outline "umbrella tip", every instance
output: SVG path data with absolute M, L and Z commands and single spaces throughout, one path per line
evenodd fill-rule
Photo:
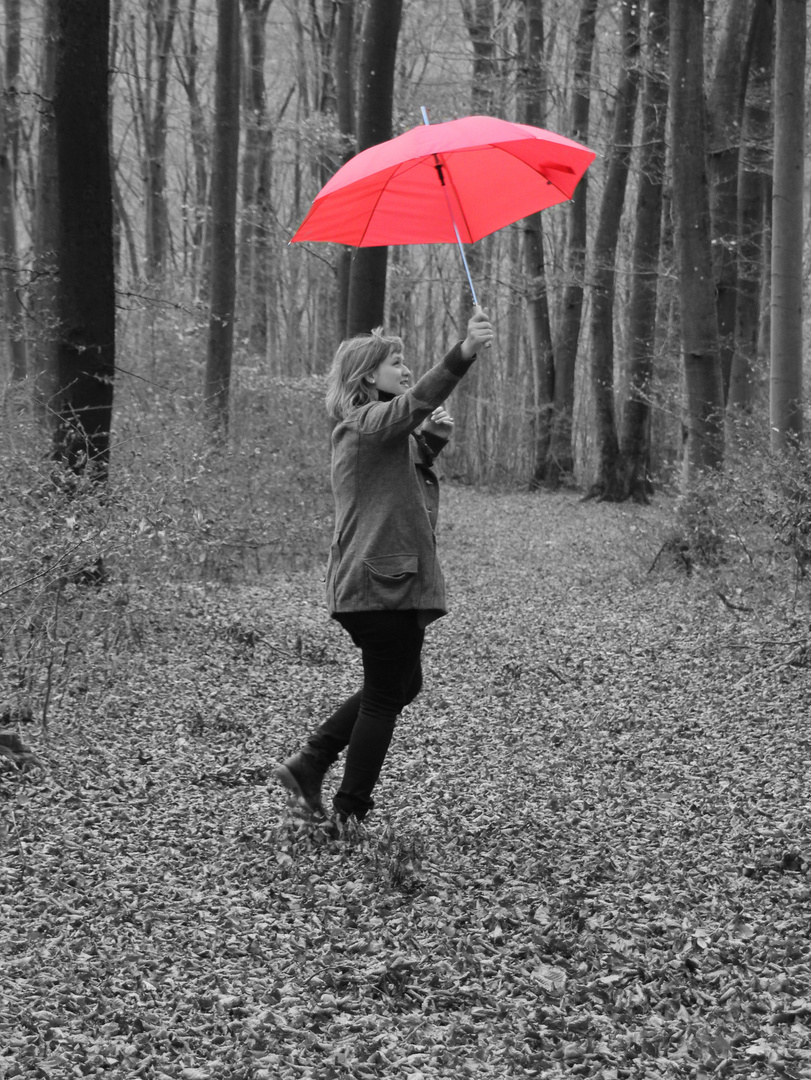
M 427 111 L 425 107 L 421 105 L 421 111 L 423 122 L 426 126 L 430 124 Z

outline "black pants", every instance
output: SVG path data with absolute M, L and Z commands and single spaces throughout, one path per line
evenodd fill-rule
M 305 751 L 319 771 L 326 772 L 346 747 L 347 751 L 343 780 L 334 798 L 335 809 L 340 813 L 362 819 L 374 805 L 371 794 L 378 779 L 393 734 L 397 714 L 419 694 L 422 685 L 421 654 L 424 636 L 416 610 L 345 613 L 338 618 L 362 653 L 364 682 L 362 688 L 343 703 L 309 738 Z

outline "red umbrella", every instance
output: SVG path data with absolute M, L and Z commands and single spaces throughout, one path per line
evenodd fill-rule
M 458 242 L 464 260 L 463 241 L 470 243 L 532 213 L 570 199 L 582 175 L 597 155 L 584 145 L 544 129 L 484 116 L 472 116 L 434 125 L 426 123 L 388 141 L 372 146 L 353 157 L 324 185 L 291 242 L 332 241 L 358 247 L 427 243 Z

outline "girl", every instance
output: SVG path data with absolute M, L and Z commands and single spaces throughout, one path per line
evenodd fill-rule
M 327 411 L 336 424 L 332 437 L 332 485 L 335 502 L 335 527 L 327 570 L 327 594 L 330 614 L 345 628 L 362 654 L 363 685 L 311 734 L 303 748 L 276 768 L 276 778 L 299 798 L 316 818 L 326 816 L 321 797 L 322 779 L 343 750 L 347 749 L 343 779 L 333 801 L 338 820 L 363 819 L 374 805 L 371 795 L 379 776 L 399 712 L 416 697 L 422 686 L 421 655 L 425 626 L 446 613 L 444 579 L 437 559 L 435 534 L 439 499 L 437 476 L 431 463 L 448 440 L 453 421 L 442 405 L 473 362 L 479 349 L 492 343 L 492 326 L 479 307 L 468 323 L 466 338 L 412 386 L 401 339 L 376 331 L 344 341 L 336 353 L 328 379 Z

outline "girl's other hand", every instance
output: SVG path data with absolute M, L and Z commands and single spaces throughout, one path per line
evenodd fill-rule
M 423 422 L 422 431 L 444 438 L 449 438 L 454 424 L 453 419 L 444 408 L 440 406 L 434 410 L 427 419 Z
M 489 348 L 492 344 L 494 335 L 492 326 L 488 318 L 479 305 L 477 305 L 467 327 L 467 335 L 462 344 L 462 354 L 465 359 L 470 359 L 483 347 Z

